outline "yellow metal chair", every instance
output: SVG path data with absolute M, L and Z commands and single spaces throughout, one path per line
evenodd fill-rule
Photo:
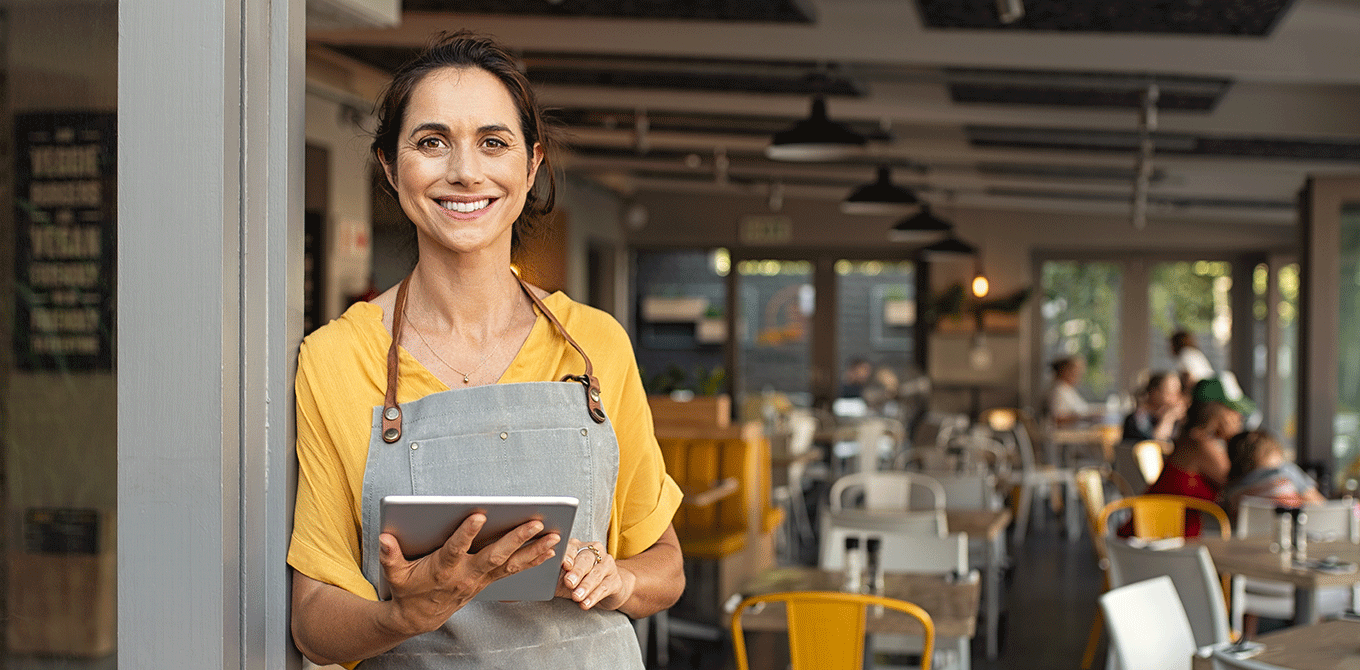
M 1164 456 L 1169 451 L 1166 443 L 1156 440 L 1143 440 L 1133 445 L 1132 450 L 1137 465 L 1145 481 L 1150 485 L 1158 479 L 1163 468 Z
M 1108 520 L 1113 513 L 1122 509 L 1132 509 L 1133 536 L 1149 540 L 1184 536 L 1186 511 L 1196 510 L 1213 517 L 1218 523 L 1222 537 L 1227 538 L 1231 537 L 1231 526 L 1225 510 L 1210 501 L 1187 496 L 1160 494 L 1147 494 L 1126 498 L 1106 504 L 1099 517 L 1098 535 L 1103 538 L 1109 531 Z
M 1109 591 L 1108 574 L 1108 560 L 1102 534 L 1100 530 L 1100 514 L 1106 506 L 1105 497 L 1105 483 L 1108 481 L 1114 484 L 1122 497 L 1129 497 L 1132 493 L 1131 488 L 1124 478 L 1106 466 L 1088 466 L 1078 469 L 1075 475 L 1079 494 L 1086 512 L 1089 533 L 1093 542 L 1098 564 L 1102 572 L 1103 586 L 1104 591 Z M 1081 666 L 1083 670 L 1087 670 L 1092 666 L 1098 646 L 1104 630 L 1104 622 L 1101 610 L 1097 609 L 1095 614 Z
M 781 592 L 749 597 L 742 601 L 732 615 L 730 624 L 738 670 L 749 670 L 741 621 L 745 611 L 752 606 L 764 603 L 784 603 L 787 611 L 787 623 L 792 670 L 862 670 L 865 650 L 866 610 L 868 606 L 878 606 L 903 612 L 918 619 L 924 629 L 921 666 L 922 670 L 928 670 L 934 650 L 935 629 L 930 615 L 917 605 L 905 601 L 873 595 L 815 591 L 811 592 Z

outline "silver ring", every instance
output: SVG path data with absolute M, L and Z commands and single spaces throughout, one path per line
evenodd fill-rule
M 595 564 L 599 564 L 603 560 L 603 556 L 599 550 L 592 544 L 584 544 L 574 555 L 577 556 L 584 551 L 589 550 L 594 554 L 595 560 Z

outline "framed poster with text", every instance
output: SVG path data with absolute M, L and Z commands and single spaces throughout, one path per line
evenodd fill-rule
M 96 112 L 19 114 L 15 120 L 15 151 L 16 311 L 14 338 L 16 363 L 21 370 L 87 371 L 108 370 L 113 368 L 114 334 L 116 234 L 116 114 Z

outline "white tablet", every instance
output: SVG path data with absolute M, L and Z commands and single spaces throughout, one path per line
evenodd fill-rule
M 430 554 L 441 546 L 466 519 L 475 512 L 486 514 L 487 521 L 471 545 L 470 552 L 475 553 L 513 529 L 532 519 L 541 520 L 545 529 L 529 542 L 552 532 L 560 533 L 555 556 L 541 564 L 493 582 L 475 596 L 473 600 L 516 601 L 544 601 L 553 599 L 578 503 L 576 497 L 556 496 L 385 496 L 380 503 L 380 531 L 394 534 L 408 560 Z M 378 590 L 380 599 L 388 599 L 391 593 L 380 569 Z M 371 540 L 377 542 L 377 532 Z

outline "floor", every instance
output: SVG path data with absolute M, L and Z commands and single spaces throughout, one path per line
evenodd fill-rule
M 1029 539 L 1021 546 L 1012 548 L 1012 566 L 1007 575 L 1000 638 L 1000 656 L 995 662 L 986 660 L 981 635 L 973 640 L 973 670 L 1050 670 L 1056 668 L 1079 668 L 1101 587 L 1101 579 L 1089 537 L 1084 534 L 1071 542 L 1062 535 L 1061 523 L 1051 514 L 1031 526 Z M 694 668 L 702 670 L 729 670 L 735 667 L 729 640 L 709 641 L 679 639 L 672 642 L 670 668 Z M 752 653 L 752 668 L 784 668 L 787 658 L 764 658 L 761 664 Z M 765 656 L 779 656 L 782 652 L 783 639 L 764 641 Z M 1102 641 L 1092 670 L 1104 670 L 1105 647 Z M 753 640 L 749 644 L 755 648 L 761 642 Z

